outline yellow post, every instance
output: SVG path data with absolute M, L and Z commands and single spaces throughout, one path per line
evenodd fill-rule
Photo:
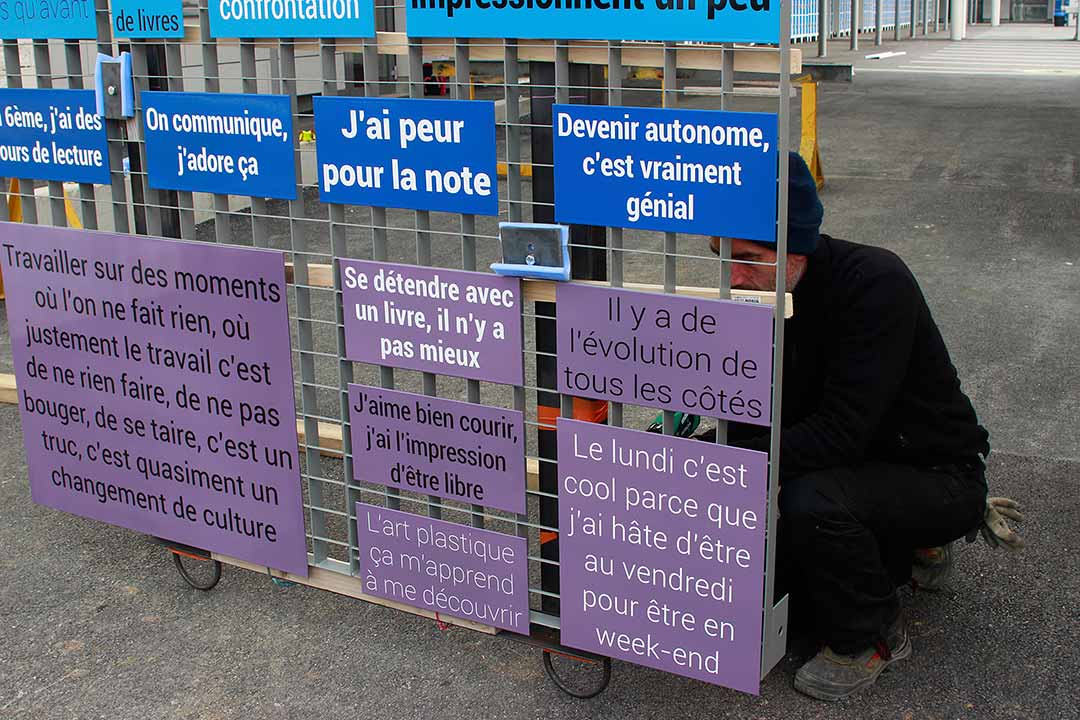
M 801 115 L 801 131 L 800 154 L 806 162 L 814 177 L 819 191 L 824 185 L 825 181 L 817 137 L 817 83 L 808 75 L 800 78 L 802 92 Z

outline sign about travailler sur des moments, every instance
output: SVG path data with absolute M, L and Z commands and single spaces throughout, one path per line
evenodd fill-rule
M 0 256 L 32 497 L 37 503 L 306 577 L 307 559 L 296 434 L 292 368 L 283 256 L 281 252 L 0 222 Z

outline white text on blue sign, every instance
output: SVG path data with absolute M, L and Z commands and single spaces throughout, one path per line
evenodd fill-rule
M 775 239 L 777 163 L 776 140 L 777 122 L 774 114 L 574 105 L 554 105 L 554 131 L 555 216 L 559 222 L 733 237 L 770 242 Z

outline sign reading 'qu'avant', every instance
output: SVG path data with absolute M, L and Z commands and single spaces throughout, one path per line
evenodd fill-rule
M 406 0 L 407 28 L 412 37 L 508 37 L 531 38 L 715 41 L 776 43 L 779 37 L 780 5 L 779 0 Z

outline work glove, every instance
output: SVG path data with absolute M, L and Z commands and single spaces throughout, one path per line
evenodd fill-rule
M 1023 521 L 1023 517 L 1019 510 L 1019 506 L 1017 502 L 1009 498 L 1001 497 L 988 497 L 982 523 L 977 529 L 968 535 L 968 542 L 974 542 L 976 531 L 992 549 L 1004 548 L 1013 552 L 1024 548 L 1024 541 L 1006 520 L 1011 520 L 1018 523 Z

